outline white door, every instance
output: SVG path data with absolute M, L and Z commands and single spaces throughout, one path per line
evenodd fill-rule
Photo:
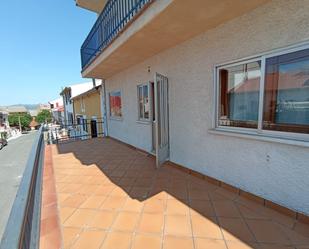
M 155 146 L 156 152 L 156 163 L 158 168 L 162 164 L 169 159 L 169 118 L 168 95 L 168 78 L 160 74 L 156 73 L 154 81 L 155 99 L 155 118 L 156 120 L 155 125 L 156 147 Z

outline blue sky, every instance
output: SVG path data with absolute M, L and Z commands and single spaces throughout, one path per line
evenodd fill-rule
M 75 6 L 75 0 L 29 0 L 25 1 L 17 0 L 10 0 L 1 2 L 0 11 L 0 105 L 8 105 L 20 103 L 27 104 L 45 103 L 53 99 L 57 98 L 62 87 L 74 83 L 84 82 L 88 80 L 81 78 L 80 54 L 79 50 L 82 43 L 90 30 L 96 19 L 96 14 Z

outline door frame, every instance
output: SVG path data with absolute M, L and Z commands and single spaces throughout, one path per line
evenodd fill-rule
M 158 73 L 155 73 L 154 78 L 154 86 L 155 122 L 155 139 L 156 149 L 155 147 L 156 163 L 157 167 L 160 167 L 165 161 L 169 160 L 170 152 L 170 140 L 169 127 L 170 129 L 169 120 L 169 86 L 167 77 Z M 163 121 L 159 118 L 163 117 Z M 159 126 L 163 124 L 163 127 Z M 163 113 L 162 111 L 163 108 Z

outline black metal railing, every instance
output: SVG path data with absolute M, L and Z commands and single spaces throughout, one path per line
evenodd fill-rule
M 34 249 L 39 248 L 40 228 L 42 185 L 42 175 L 44 156 L 44 150 L 43 127 L 41 127 L 36 137 L 32 147 L 18 191 L 12 207 L 10 215 L 1 241 L 0 246 L 1 249 L 25 249 L 32 248 Z
M 91 139 L 89 138 L 104 137 L 104 124 L 103 119 L 99 118 L 95 119 L 88 119 L 78 118 L 78 120 L 73 123 L 62 123 L 59 125 L 51 125 L 49 128 L 49 141 L 54 144 L 73 141 L 80 140 Z
M 91 30 L 83 44 L 81 48 L 81 55 L 82 69 L 85 69 L 86 66 L 90 64 L 93 59 L 105 48 L 106 48 L 117 35 L 121 31 L 122 31 L 127 24 L 148 4 L 155 0 L 108 0 L 105 6 Z

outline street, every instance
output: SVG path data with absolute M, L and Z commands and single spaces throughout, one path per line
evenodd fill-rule
M 28 134 L 23 135 L 16 139 L 9 141 L 7 146 L 0 150 L 0 238 L 1 238 L 5 228 L 7 220 L 17 192 L 25 167 L 36 133 L 37 132 L 31 132 Z

